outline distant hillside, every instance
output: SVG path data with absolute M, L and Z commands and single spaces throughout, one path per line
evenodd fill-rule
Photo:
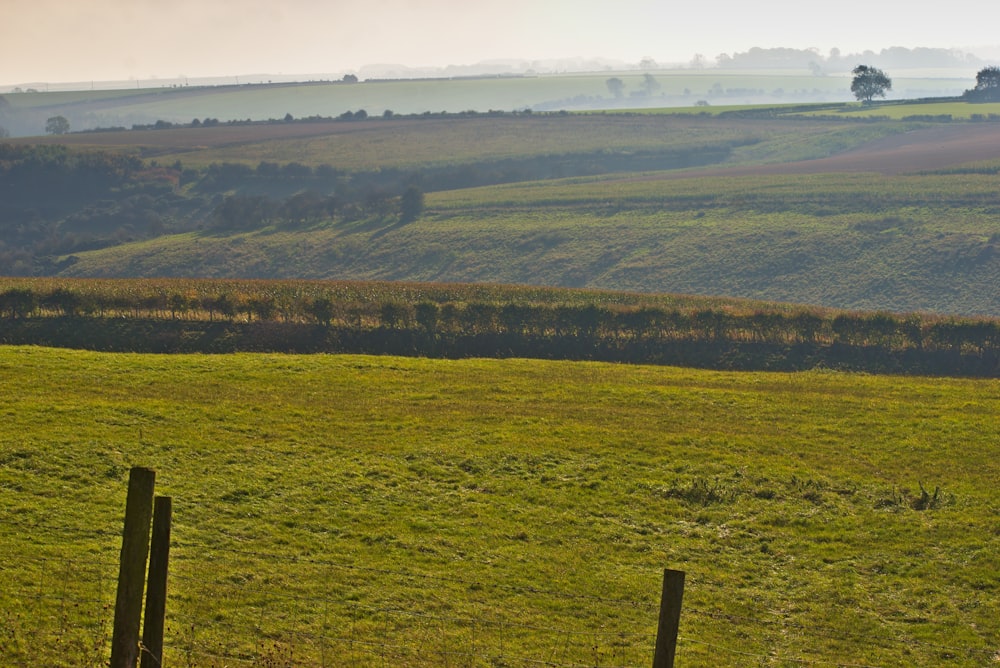
M 802 117 L 814 107 L 751 108 L 714 115 L 612 114 L 471 114 L 224 125 L 71 135 L 32 149 L 23 140 L 5 149 L 0 274 L 65 276 L 299 278 L 507 283 L 742 297 L 857 309 L 1000 316 L 1000 230 L 994 184 L 1000 165 L 1000 123 L 850 120 L 854 107 L 827 107 L 823 118 Z M 52 175 L 88 187 L 52 189 Z M 992 112 L 983 105 L 965 105 L 983 118 Z
M 187 85 L 183 80 L 167 83 L 149 82 L 141 88 L 47 92 L 45 88 L 0 94 L 0 125 L 13 136 L 43 135 L 48 117 L 64 116 L 72 131 L 154 124 L 158 122 L 184 123 L 208 118 L 222 121 L 325 117 L 364 110 L 368 115 L 478 112 L 499 111 L 568 111 L 690 107 L 698 104 L 721 105 L 831 103 L 851 101 L 849 68 L 811 52 L 778 53 L 771 49 L 727 56 L 726 67 L 610 71 L 564 74 L 529 73 L 466 77 L 445 73 L 433 78 L 366 78 L 358 81 L 242 82 L 237 78 L 224 85 Z M 889 67 L 894 82 L 889 99 L 956 96 L 974 85 L 977 64 L 952 61 L 927 61 L 902 70 L 898 63 Z M 610 88 L 608 79 L 619 79 L 621 86 Z

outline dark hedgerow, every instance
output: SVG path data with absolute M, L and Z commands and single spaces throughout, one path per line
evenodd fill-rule
M 175 352 L 225 352 L 247 350 L 359 352 L 450 357 L 520 357 L 597 360 L 719 368 L 787 370 L 824 367 L 880 372 L 988 376 L 1000 376 L 1000 323 L 995 319 L 955 319 L 910 314 L 841 312 L 736 301 L 501 286 L 287 281 L 109 280 L 8 279 L 0 287 L 0 343 L 35 344 L 88 349 Z

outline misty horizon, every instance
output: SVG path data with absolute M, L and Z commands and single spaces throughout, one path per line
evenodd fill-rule
M 816 49 L 769 48 L 753 47 L 745 52 L 720 53 L 713 60 L 697 53 L 685 62 L 659 62 L 649 57 L 636 62 L 602 57 L 574 57 L 543 59 L 498 58 L 463 64 L 456 63 L 440 66 L 425 66 L 386 62 L 365 64 L 352 71 L 250 72 L 223 73 L 189 76 L 184 74 L 121 79 L 60 81 L 27 81 L 2 83 L 3 92 L 23 92 L 27 90 L 49 92 L 92 89 L 101 90 L 165 87 L 300 83 L 337 81 L 346 76 L 356 76 L 360 80 L 415 79 L 598 73 L 642 71 L 781 69 L 812 69 L 815 75 L 846 75 L 863 58 L 867 64 L 901 70 L 949 70 L 949 75 L 974 76 L 975 70 L 991 61 L 977 53 L 951 49 L 889 47 L 857 53 L 841 53 L 836 47 L 825 54 Z M 755 55 L 758 61 L 767 61 L 754 66 Z M 1000 61 L 1000 47 L 997 52 Z
M 241 73 L 269 73 L 273 77 L 358 73 L 367 67 L 387 63 L 414 70 L 436 72 L 483 63 L 605 62 L 632 65 L 649 60 L 665 66 L 683 65 L 698 57 L 712 64 L 718 55 L 746 52 L 753 47 L 811 49 L 824 56 L 832 51 L 861 54 L 877 45 L 958 50 L 986 59 L 1000 57 L 1000 42 L 990 21 L 983 0 L 954 0 L 944 12 L 902 11 L 897 7 L 856 0 L 845 0 L 819 17 L 789 0 L 762 0 L 758 3 L 718 0 L 708 7 L 641 0 L 510 0 L 504 3 L 461 3 L 454 0 L 375 0 L 320 3 L 310 0 L 289 0 L 279 4 L 257 0 L 244 0 L 236 6 L 227 0 L 179 0 L 169 3 L 102 0 L 70 4 L 61 0 L 34 0 L 6 6 L 0 50 L 0 85 L 22 86 L 40 82 L 93 82 L 249 76 Z

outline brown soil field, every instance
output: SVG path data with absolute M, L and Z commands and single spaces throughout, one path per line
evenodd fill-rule
M 707 176 L 828 173 L 833 172 L 868 172 L 892 175 L 941 169 L 967 163 L 1000 159 L 1000 123 L 982 124 L 954 124 L 920 129 L 873 141 L 863 146 L 827 158 L 767 165 L 704 169 L 668 176 L 668 178 L 683 178 Z

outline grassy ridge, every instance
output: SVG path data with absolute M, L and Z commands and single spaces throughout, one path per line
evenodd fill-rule
M 996 381 L 926 380 L 832 374 L 733 374 L 585 363 L 259 355 L 161 357 L 0 347 L 5 428 L 0 436 L 0 554 L 8 584 L 0 590 L 0 644 L 17 665 L 17 647 L 49 665 L 86 665 L 66 657 L 68 631 L 57 644 L 60 591 L 69 598 L 98 564 L 114 561 L 127 466 L 140 463 L 158 469 L 158 492 L 175 497 L 174 546 L 167 643 L 171 663 L 180 663 L 193 646 L 197 665 L 222 665 L 228 655 L 264 659 L 267 652 L 293 650 L 299 662 L 318 657 L 317 635 L 353 635 L 359 666 L 379 663 L 359 642 L 372 634 L 425 651 L 406 657 L 411 665 L 439 665 L 446 642 L 437 626 L 399 616 L 385 624 L 370 608 L 391 607 L 449 619 L 506 620 L 506 654 L 544 660 L 555 655 L 560 663 L 595 663 L 590 635 L 550 634 L 548 629 L 637 633 L 651 643 L 660 571 L 665 565 L 688 571 L 680 657 L 686 665 L 746 665 L 747 657 L 784 664 L 804 660 L 889 666 L 930 665 L 978 666 L 988 663 L 998 643 L 996 493 L 999 387 Z M 645 665 L 650 644 L 598 665 Z M 482 626 L 475 647 L 485 655 L 497 655 L 495 627 Z M 82 563 L 77 583 L 41 575 L 40 562 L 56 575 Z M 40 582 L 50 583 L 52 607 L 34 598 Z M 473 646 L 450 622 L 454 651 Z M 70 619 L 94 614 L 90 608 L 69 612 Z
M 427 194 L 425 215 L 413 224 L 399 225 L 397 219 L 333 221 L 298 229 L 284 224 L 240 233 L 188 233 L 76 254 L 77 262 L 63 271 L 66 276 L 179 276 L 393 280 L 518 283 L 666 293 L 710 294 L 846 308 L 982 315 L 1000 315 L 996 285 L 1000 275 L 994 177 L 986 173 L 887 177 L 863 174 L 675 179 L 655 175 L 600 177 L 510 185 Z

